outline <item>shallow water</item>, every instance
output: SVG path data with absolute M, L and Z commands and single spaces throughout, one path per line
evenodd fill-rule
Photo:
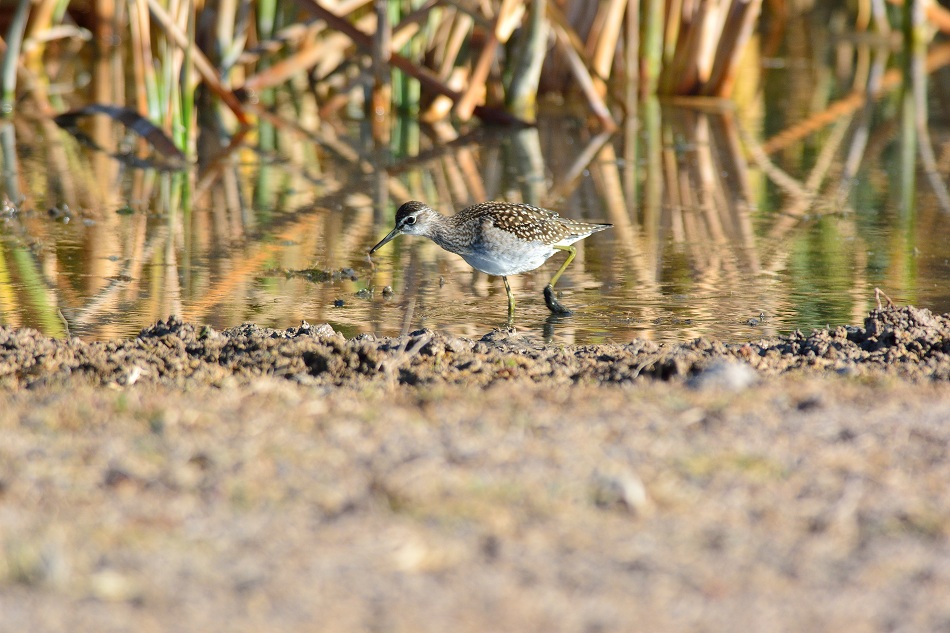
M 540 293 L 564 256 L 558 255 L 537 271 L 512 278 L 519 329 L 562 343 L 624 342 L 636 337 L 672 342 L 704 335 L 736 342 L 829 324 L 859 324 L 876 302 L 875 287 L 895 301 L 950 312 L 950 214 L 939 190 L 946 187 L 946 168 L 933 176 L 910 158 L 898 87 L 792 140 L 781 135 L 850 93 L 852 79 L 827 63 L 788 52 L 784 57 L 756 62 L 737 88 L 736 101 L 688 107 L 646 101 L 616 135 L 598 135 L 567 107 L 550 106 L 536 129 L 420 128 L 414 121 L 397 121 L 389 151 L 374 150 L 360 124 L 300 123 L 300 129 L 273 129 L 276 141 L 266 152 L 256 140 L 186 173 L 137 167 L 85 146 L 50 122 L 17 119 L 2 126 L 5 206 L 0 227 L 0 320 L 7 325 L 36 327 L 47 334 L 98 338 L 134 336 L 143 326 L 172 314 L 223 329 L 249 320 L 272 328 L 325 321 L 346 334 L 392 335 L 425 327 L 476 337 L 506 322 L 506 301 L 502 280 L 476 273 L 461 260 L 420 237 L 400 236 L 368 260 L 366 250 L 390 230 L 395 209 L 407 199 L 422 199 L 446 213 L 487 198 L 530 202 L 575 218 L 611 222 L 616 226 L 578 243 L 578 257 L 559 282 L 563 302 L 576 311 L 572 318 L 551 320 Z M 938 167 L 947 163 L 948 123 L 934 107 L 928 129 Z M 938 69 L 927 83 L 931 101 L 943 92 L 948 72 Z

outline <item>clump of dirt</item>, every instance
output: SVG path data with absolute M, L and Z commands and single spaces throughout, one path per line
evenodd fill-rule
M 51 339 L 31 329 L 0 328 L 0 386 L 10 389 L 54 385 L 76 380 L 97 385 L 128 385 L 138 382 L 180 386 L 221 385 L 226 381 L 244 383 L 264 374 L 306 384 L 352 386 L 373 380 L 412 385 L 443 383 L 487 386 L 497 381 L 524 380 L 555 384 L 592 383 L 627 383 L 644 379 L 687 379 L 724 364 L 742 363 L 767 376 L 793 371 L 836 372 L 846 375 L 886 372 L 917 380 L 950 378 L 950 317 L 914 307 L 890 307 L 871 311 L 862 328 L 842 326 L 734 345 L 704 338 L 669 346 L 638 339 L 625 345 L 553 346 L 520 334 L 496 329 L 478 340 L 455 337 L 424 329 L 395 339 L 361 335 L 348 341 L 326 324 L 276 330 L 249 324 L 221 331 L 171 318 L 146 328 L 134 339 L 99 342 Z

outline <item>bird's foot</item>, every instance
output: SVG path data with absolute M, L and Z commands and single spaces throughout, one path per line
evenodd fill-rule
M 548 284 L 544 289 L 544 296 L 545 302 L 548 308 L 554 315 L 561 316 L 570 316 L 574 313 L 558 301 L 557 300 L 554 295 L 554 290 L 552 285 Z

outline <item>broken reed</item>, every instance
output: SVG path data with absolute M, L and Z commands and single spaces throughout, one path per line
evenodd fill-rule
M 762 0 L 720 0 L 698 3 L 651 0 L 642 4 L 637 0 L 492 0 L 474 4 L 455 0 L 317 0 L 242 2 L 238 1 L 154 0 L 98 1 L 75 6 L 66 0 L 18 0 L 6 39 L 8 47 L 3 72 L 5 108 L 12 109 L 17 69 L 23 70 L 24 49 L 39 57 L 51 42 L 91 32 L 100 52 L 117 44 L 132 70 L 132 80 L 123 94 L 114 94 L 111 105 L 130 106 L 163 128 L 182 150 L 193 155 L 195 127 L 194 90 L 200 82 L 223 99 L 239 122 L 248 120 L 241 99 L 262 97 L 265 106 L 273 107 L 276 99 L 313 99 L 324 116 L 359 103 L 372 104 L 377 91 L 388 97 L 387 107 L 433 120 L 448 116 L 533 120 L 539 90 L 567 94 L 579 90 L 603 124 L 612 121 L 608 88 L 617 77 L 636 75 L 623 63 L 644 54 L 649 61 L 662 41 L 658 79 L 653 71 L 644 73 L 645 86 L 672 93 L 722 95 L 728 88 L 740 52 L 755 22 Z M 625 55 L 627 45 L 639 42 L 641 34 L 622 28 L 625 23 L 644 25 L 645 50 L 634 56 Z M 41 66 L 32 66 L 35 81 L 48 83 Z M 624 13 L 636 12 L 640 19 L 624 22 Z M 75 108 L 82 95 L 68 98 Z M 279 93 L 262 95 L 270 87 Z M 380 73 L 380 64 L 393 70 Z M 646 69 L 658 68 L 651 60 Z
M 126 106 L 156 122 L 187 156 L 195 156 L 196 89 L 201 84 L 228 107 L 224 125 L 248 124 L 250 103 L 271 109 L 284 105 L 299 112 L 305 99 L 323 116 L 362 111 L 386 122 L 392 109 L 433 122 L 451 116 L 464 121 L 473 116 L 496 121 L 533 121 L 539 92 L 583 95 L 591 112 L 605 129 L 612 129 L 635 93 L 728 97 L 743 53 L 757 23 L 763 0 L 484 0 L 476 3 L 459 0 L 219 0 L 95 0 L 82 3 L 65 0 L 18 0 L 10 15 L 2 73 L 4 112 L 13 111 L 17 75 L 30 79 L 22 92 L 33 94 L 49 112 L 63 111 L 47 102 L 46 91 L 51 76 L 65 62 L 54 55 L 67 49 L 60 41 L 93 37 L 82 45 L 124 58 L 118 68 L 132 68 L 132 81 L 107 93 L 110 106 Z M 63 99 L 70 107 L 89 105 L 90 99 L 77 87 Z M 912 0 L 938 27 L 939 5 Z M 634 89 L 620 90 L 622 79 L 638 81 Z M 58 50 L 42 55 L 56 41 Z

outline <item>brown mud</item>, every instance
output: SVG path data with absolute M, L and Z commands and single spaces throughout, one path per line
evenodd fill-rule
M 476 341 L 423 330 L 398 338 L 379 339 L 369 334 L 346 340 L 327 325 L 294 327 L 279 331 L 248 324 L 222 331 L 182 322 L 173 318 L 144 329 L 136 339 L 101 342 L 49 339 L 33 330 L 0 328 L 0 387 L 12 389 L 79 383 L 98 385 L 158 384 L 183 388 L 245 384 L 265 374 L 306 385 L 365 386 L 378 381 L 403 385 L 457 384 L 480 388 L 501 381 L 522 380 L 550 387 L 578 384 L 629 384 L 641 379 L 697 379 L 708 370 L 738 363 L 766 376 L 799 371 L 856 375 L 885 373 L 915 380 L 947 380 L 950 376 L 950 317 L 931 314 L 928 310 L 910 307 L 874 310 L 861 328 L 844 326 L 730 346 L 703 338 L 675 345 L 660 345 L 640 339 L 626 345 L 554 346 L 499 329 Z
M 103 342 L 49 339 L 32 330 L 0 330 L 0 631 L 629 631 L 950 630 L 950 317 L 908 307 L 875 310 L 861 327 L 841 327 L 734 345 L 703 339 L 669 346 L 639 340 L 626 345 L 549 346 L 529 336 L 498 331 L 472 341 L 425 330 L 389 340 L 364 335 L 348 341 L 325 325 L 273 330 L 247 325 L 222 331 L 169 319 L 146 329 L 135 339 Z

